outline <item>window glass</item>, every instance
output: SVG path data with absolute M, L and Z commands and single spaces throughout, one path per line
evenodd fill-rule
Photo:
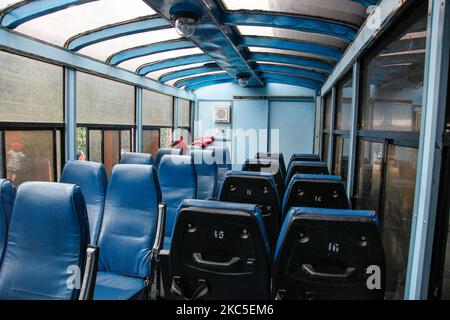
M 168 59 L 176 58 L 178 57 L 203 53 L 202 49 L 196 48 L 191 48 L 187 49 L 182 49 L 167 51 L 161 53 L 157 53 L 148 55 L 141 57 L 136 58 L 125 61 L 119 64 L 120 67 L 127 69 L 131 71 L 135 71 L 141 66 L 146 64 Z M 157 76 L 153 76 L 153 74 L 149 74 L 149 78 L 150 77 L 157 80 L 162 73 Z M 169 73 L 169 68 L 162 71 L 167 70 Z M 183 67 L 189 67 L 189 65 Z
M 80 5 L 72 6 L 68 8 L 36 18 L 21 25 L 15 30 L 51 43 L 61 46 L 70 38 L 80 33 L 107 25 L 113 24 L 142 16 L 154 14 L 153 10 L 141 0 L 100 0 L 88 2 Z
M 56 142 L 57 140 L 56 147 L 56 181 L 58 181 L 60 180 L 60 176 L 62 172 L 62 164 L 61 159 L 62 161 L 62 157 L 61 142 L 60 144 L 61 138 L 61 132 L 60 130 L 56 130 Z
M 77 127 L 76 132 L 76 138 L 77 150 L 78 150 L 84 153 L 85 157 L 87 154 L 87 145 L 86 147 L 87 141 L 87 129 L 84 127 Z
M 121 139 L 120 143 L 121 147 L 121 149 L 120 153 L 122 154 L 126 152 L 130 152 L 132 150 L 131 143 L 131 131 L 129 130 L 122 130 L 121 132 L 120 130 Z
M 336 117 L 336 129 L 341 130 L 350 130 L 351 126 L 351 115 L 352 95 L 353 83 L 351 75 L 350 78 L 338 87 L 337 94 Z
M 133 125 L 135 121 L 135 90 L 133 86 L 103 78 L 80 72 L 77 72 L 77 122 L 83 124 L 105 124 L 128 125 Z
M 177 114 L 178 124 L 179 127 L 190 127 L 190 113 L 191 107 L 190 109 L 191 101 L 187 100 L 178 99 L 178 110 Z
M 142 112 L 143 120 L 143 125 L 152 126 L 173 126 L 173 97 L 165 95 L 155 92 L 147 90 L 143 90 Z
M 387 271 L 386 280 L 386 297 L 389 299 L 403 299 L 409 249 L 409 244 L 414 203 L 415 187 L 417 167 L 417 158 L 418 154 L 417 149 L 397 146 L 389 145 L 388 150 L 388 155 L 384 202 L 384 211 L 382 215 L 383 224 L 382 231 L 382 236 L 385 253 Z
M 49 130 L 36 131 L 4 131 L 5 137 L 6 158 L 5 160 L 6 164 L 7 178 L 13 181 L 16 186 L 26 181 L 54 181 L 55 176 L 54 173 L 53 131 Z
M 425 53 L 427 30 L 427 15 L 425 10 L 422 16 L 413 24 L 383 50 L 364 64 L 363 71 L 363 101 L 361 115 L 361 130 L 410 131 L 420 131 L 420 122 L 422 105 Z
M 307 32 L 290 29 L 272 27 L 264 26 L 244 26 L 240 25 L 242 26 L 237 26 L 240 33 L 244 36 L 259 36 L 263 35 L 265 36 L 286 39 L 299 41 L 303 41 L 312 42 L 329 46 L 338 47 L 336 48 L 345 49 L 347 46 L 347 42 L 341 39 L 327 35 L 317 34 L 312 35 L 312 34 Z
M 291 14 L 311 15 L 315 17 L 321 17 L 326 19 L 339 20 L 358 25 L 362 24 L 366 15 L 366 8 L 354 1 L 330 0 L 323 0 L 319 1 L 315 0 L 304 0 L 300 1 L 296 0 L 285 0 L 281 1 L 265 0 L 222 0 L 223 3 L 226 9 L 233 10 L 239 10 L 243 9 L 250 10 L 258 10 L 279 12 Z
M 166 148 L 170 147 L 171 143 L 173 142 L 172 133 L 172 129 L 170 128 L 161 128 L 160 131 L 160 148 Z
M 101 130 L 89 130 L 89 160 L 94 162 L 98 162 L 101 163 L 102 161 L 102 134 Z
M 103 149 L 104 155 L 104 162 L 108 175 L 110 175 L 112 169 L 120 160 L 120 148 L 119 150 L 120 142 L 120 130 L 105 130 L 104 133 Z
M 329 93 L 325 96 L 324 103 L 324 129 L 330 129 L 331 125 L 332 97 L 331 91 L 330 93 Z
M 160 136 L 160 131 L 158 130 L 143 130 L 142 143 L 142 149 L 144 153 L 148 153 L 153 155 L 155 158 L 159 147 L 160 139 L 159 134 Z
M 323 136 L 323 151 L 322 149 L 323 157 L 323 161 L 327 162 L 328 160 L 329 141 L 329 135 L 328 133 L 324 133 Z
M 62 67 L 0 51 L 0 122 L 33 122 L 60 123 L 64 122 L 63 107 L 63 71 Z
M 383 144 L 361 140 L 358 143 L 357 173 L 356 190 L 355 188 L 356 209 L 367 210 L 376 210 L 378 213 L 380 198 L 380 187 L 382 170 L 383 148 Z
M 340 176 L 346 187 L 347 185 L 348 168 L 349 152 L 349 139 L 339 136 L 335 136 L 335 145 L 334 150 L 335 154 L 334 161 L 334 175 Z

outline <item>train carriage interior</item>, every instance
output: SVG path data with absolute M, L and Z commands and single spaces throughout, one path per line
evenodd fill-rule
M 450 84 L 449 80 L 450 26 L 450 1 L 444 0 L 39 0 L 0 0 L 0 300 L 450 300 Z

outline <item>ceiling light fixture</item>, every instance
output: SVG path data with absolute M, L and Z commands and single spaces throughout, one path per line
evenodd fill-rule
M 170 11 L 171 19 L 174 23 L 175 28 L 178 34 L 184 37 L 191 37 L 195 32 L 196 26 L 201 19 L 201 15 L 198 10 L 185 6 L 174 6 Z

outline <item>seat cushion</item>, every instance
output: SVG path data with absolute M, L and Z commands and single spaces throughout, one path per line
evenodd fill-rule
M 191 150 L 189 154 L 192 156 L 194 163 L 197 175 L 197 199 L 201 199 L 206 200 L 210 199 L 214 196 L 214 192 L 216 188 L 217 180 L 217 174 L 218 172 L 217 165 L 214 160 L 212 151 L 204 150 Z
M 111 273 L 105 272 L 98 272 L 97 275 L 95 290 L 94 295 L 94 300 L 120 300 L 141 299 L 143 298 L 144 288 L 145 288 L 144 279 L 134 277 L 119 275 Z

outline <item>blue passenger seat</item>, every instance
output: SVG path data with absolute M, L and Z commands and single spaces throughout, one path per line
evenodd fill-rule
M 123 153 L 120 160 L 120 164 L 133 164 L 152 165 L 154 162 L 153 155 L 145 153 L 128 152 L 124 152 L 126 153 Z
M 285 181 L 285 185 L 287 186 L 292 178 L 296 174 L 313 174 L 328 175 L 330 174 L 326 163 L 325 162 L 311 161 L 293 161 L 289 166 Z
M 323 208 L 346 209 L 350 209 L 350 205 L 343 182 L 339 176 L 325 175 L 295 174 L 291 180 L 287 188 L 283 201 L 283 220 L 288 210 L 292 207 L 310 207 Z
M 6 243 L 8 230 L 11 217 L 12 213 L 16 190 L 13 184 L 10 180 L 4 179 L 0 179 L 0 264 L 2 259 L 4 250 Z
M 273 296 L 277 299 L 302 299 L 310 300 L 321 299 L 325 300 L 334 299 L 383 299 L 385 288 L 385 264 L 382 243 L 378 226 L 378 219 L 375 211 L 361 211 L 295 207 L 290 210 L 281 230 L 274 258 Z
M 229 171 L 226 176 L 219 196 L 220 201 L 240 203 L 255 204 L 260 206 L 262 216 L 272 251 L 277 241 L 279 232 L 281 217 L 281 204 L 274 178 L 271 173 L 261 172 L 235 171 Z
M 278 161 L 279 166 L 283 180 L 284 181 L 287 172 L 286 171 L 286 166 L 283 153 L 270 153 L 258 152 L 256 155 L 256 159 L 270 160 L 274 160 Z
M 155 160 L 154 159 L 154 164 L 153 164 L 156 170 L 159 170 L 159 168 L 162 158 L 167 155 L 182 155 L 182 149 L 176 149 L 178 148 L 171 149 L 173 148 L 160 148 L 162 149 L 158 149 Z
M 270 295 L 270 282 L 271 262 L 269 245 L 259 207 L 255 205 L 214 201 L 192 200 L 185 200 L 182 205 L 176 223 L 170 255 L 171 299 L 213 300 L 220 299 L 268 299 Z
M 27 300 L 43 299 L 48 300 L 61 300 L 78 299 L 80 291 L 72 282 L 84 269 L 85 254 L 89 238 L 89 230 L 87 214 L 81 188 L 72 184 L 68 184 L 45 182 L 25 182 L 18 188 L 10 223 L 6 246 L 3 259 L 0 266 L 0 299 Z
M 242 167 L 242 171 L 261 172 L 270 173 L 274 178 L 275 183 L 277 188 L 280 199 L 283 197 L 285 191 L 284 180 L 280 167 L 279 162 L 274 159 L 250 159 L 245 161 L 244 165 Z
M 189 153 L 193 159 L 196 170 L 197 176 L 197 199 L 210 200 L 214 197 L 214 193 L 217 187 L 217 165 L 215 161 L 214 162 L 213 152 L 209 150 L 191 150 Z
M 217 184 L 216 188 L 214 192 L 214 196 L 218 196 L 220 189 L 225 177 L 225 175 L 228 171 L 232 169 L 231 158 L 229 150 L 227 147 L 217 146 L 208 146 L 207 150 L 213 150 L 213 155 L 216 161 L 218 173 L 217 174 Z
M 98 243 L 100 248 L 99 268 L 94 296 L 95 300 L 112 300 L 141 299 L 146 297 L 147 291 L 146 280 L 150 278 L 152 253 L 158 220 L 158 205 L 161 201 L 161 195 L 156 171 L 153 166 L 120 164 L 113 168 L 106 196 L 104 215 Z
M 322 161 L 321 160 L 319 155 L 315 154 L 297 153 L 295 153 L 291 156 L 288 167 L 295 161 L 318 162 Z
M 196 199 L 197 181 L 197 177 L 193 160 L 191 156 L 169 155 L 163 158 L 161 162 L 158 174 L 162 196 L 162 200 L 166 207 L 165 231 L 164 234 L 165 238 L 164 245 L 164 249 L 169 249 L 172 235 L 177 213 L 182 202 L 186 199 Z
M 97 243 L 102 221 L 105 199 L 107 184 L 108 184 L 106 170 L 104 165 L 100 163 L 85 161 L 68 161 L 64 167 L 61 177 L 60 182 L 79 185 L 82 191 L 85 200 L 90 230 L 90 243 L 95 244 Z

